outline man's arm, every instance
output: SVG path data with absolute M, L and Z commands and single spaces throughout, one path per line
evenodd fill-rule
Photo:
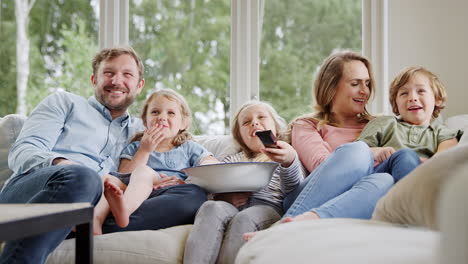
M 67 159 L 62 155 L 52 152 L 52 150 L 62 132 L 67 115 L 72 106 L 71 101 L 67 100 L 66 95 L 59 93 L 55 93 L 46 98 L 35 108 L 26 121 L 16 141 L 10 150 L 8 158 L 9 166 L 15 173 L 19 174 L 24 173 L 34 168 L 41 168 L 53 165 L 53 162 L 61 162 L 57 158 Z

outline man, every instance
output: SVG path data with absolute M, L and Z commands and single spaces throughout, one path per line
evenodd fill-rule
M 9 154 L 9 166 L 14 172 L 0 194 L 0 203 L 64 203 L 87 202 L 96 205 L 102 193 L 102 182 L 100 176 L 117 170 L 121 151 L 136 132 L 143 129 L 141 122 L 129 116 L 127 109 L 134 101 L 137 95 L 141 92 L 145 82 L 143 76 L 144 67 L 141 60 L 131 47 L 119 47 L 101 50 L 92 60 L 93 72 L 91 80 L 95 95 L 87 100 L 79 96 L 65 92 L 58 92 L 48 96 L 31 113 Z M 54 250 L 71 231 L 72 227 L 14 241 L 7 242 L 0 258 L 0 263 L 44 263 L 49 253 Z M 124 230 L 157 229 L 168 226 L 158 226 L 154 219 L 161 209 L 172 204 L 161 205 L 164 201 L 148 201 L 142 205 L 140 210 L 136 211 L 134 224 L 124 229 L 116 227 L 112 217 L 108 217 L 106 233 Z M 173 225 L 184 224 L 193 220 L 194 214 L 206 197 L 202 189 L 190 188 L 179 188 L 177 194 L 188 195 L 187 199 L 193 199 L 190 212 L 184 212 L 184 219 L 178 218 L 174 219 Z

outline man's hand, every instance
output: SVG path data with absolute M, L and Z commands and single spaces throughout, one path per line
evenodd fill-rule
M 79 165 L 79 164 L 70 160 L 62 158 L 57 158 L 53 160 L 52 164 L 55 165 Z
M 373 155 L 375 161 L 379 164 L 386 160 L 386 159 L 390 158 L 391 155 L 396 152 L 393 147 L 372 147 L 370 149 Z
M 179 178 L 175 176 L 167 176 L 166 174 L 160 173 L 160 177 L 162 178 L 154 182 L 153 187 L 154 190 L 159 189 L 165 187 L 182 184 L 185 184 L 185 182 Z
M 214 194 L 214 200 L 221 200 L 230 203 L 237 208 L 238 208 L 246 204 L 248 200 L 252 194 L 251 192 L 234 192 L 230 193 L 222 193 Z

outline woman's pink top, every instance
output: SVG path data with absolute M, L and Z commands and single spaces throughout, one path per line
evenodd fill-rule
M 318 122 L 304 119 L 300 119 L 294 123 L 291 137 L 292 145 L 297 152 L 301 162 L 310 173 L 312 171 L 318 166 L 338 147 L 343 144 L 352 142 L 356 140 L 360 134 L 365 124 L 359 127 L 351 128 L 343 128 L 327 125 L 322 125 L 320 131 L 317 130 L 317 126 Z

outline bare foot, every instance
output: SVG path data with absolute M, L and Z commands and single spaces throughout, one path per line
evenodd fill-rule
M 286 217 L 281 220 L 281 223 L 286 223 L 299 221 L 312 220 L 316 220 L 321 218 L 315 213 L 310 211 L 294 217 Z
M 93 235 L 102 235 L 102 223 L 103 223 L 99 218 L 95 217 L 94 216 L 93 223 Z
M 125 204 L 123 193 L 119 186 L 112 182 L 106 179 L 104 183 L 104 194 L 109 204 L 110 209 L 115 219 L 118 226 L 123 227 L 128 226 L 129 222 L 129 215 L 128 210 Z
M 253 237 L 257 235 L 258 232 L 247 232 L 249 233 L 244 233 L 243 236 L 242 236 L 245 241 L 250 241 Z

